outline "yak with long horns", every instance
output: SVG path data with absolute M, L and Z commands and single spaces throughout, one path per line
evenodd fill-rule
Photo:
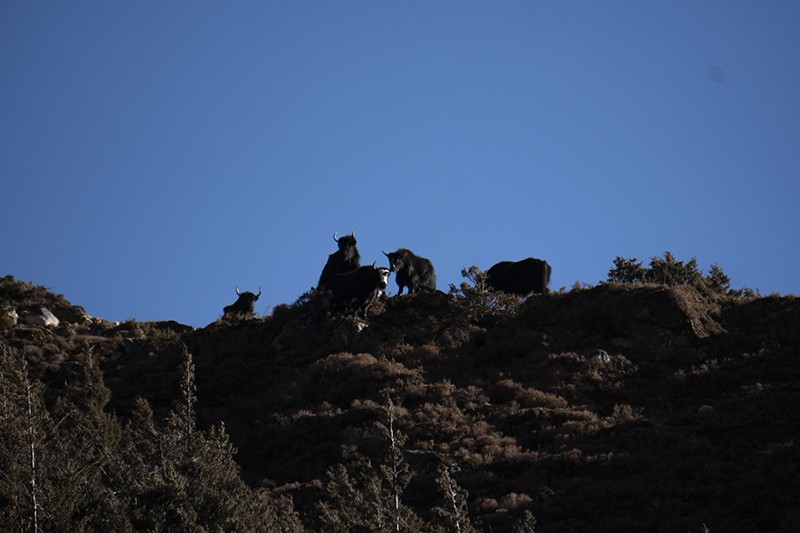
M 248 291 L 242 292 L 236 286 L 236 293 L 238 297 L 237 301 L 223 309 L 225 317 L 234 316 L 251 317 L 254 313 L 254 305 L 262 293 L 261 287 L 259 290 L 258 295 Z
M 353 231 L 350 235 L 346 235 L 338 238 L 335 231 L 333 237 L 338 246 L 338 250 L 330 255 L 320 277 L 317 287 L 318 291 L 322 289 L 332 280 L 335 275 L 354 271 L 360 267 L 360 255 L 357 246 L 357 242 Z

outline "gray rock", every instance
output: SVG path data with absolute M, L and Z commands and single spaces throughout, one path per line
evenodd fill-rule
M 40 314 L 30 313 L 25 318 L 25 322 L 30 325 L 49 327 L 56 327 L 60 325 L 60 321 L 51 311 L 44 307 L 40 307 Z

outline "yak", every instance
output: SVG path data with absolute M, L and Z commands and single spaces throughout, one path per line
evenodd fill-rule
M 248 317 L 254 315 L 254 305 L 262 293 L 261 287 L 259 290 L 258 295 L 248 291 L 240 292 L 236 286 L 236 293 L 238 297 L 237 301 L 230 305 L 224 307 L 223 312 L 224 312 L 223 316 L 244 316 Z
M 539 294 L 548 292 L 552 269 L 548 263 L 544 260 L 533 258 L 527 258 L 516 262 L 508 261 L 501 261 L 491 267 L 487 272 L 487 284 L 495 290 L 527 297 L 533 294 Z
M 360 267 L 360 255 L 357 248 L 357 242 L 354 233 L 337 238 L 336 231 L 332 237 L 338 246 L 338 250 L 330 255 L 322 272 L 317 285 L 317 289 L 324 289 L 335 275 L 354 271 Z
M 412 294 L 421 290 L 428 290 L 432 291 L 436 290 L 436 275 L 433 265 L 430 260 L 416 255 L 406 248 L 401 248 L 391 253 L 383 252 L 389 260 L 389 270 L 395 273 L 398 286 L 398 295 L 402 294 L 404 287 L 408 287 L 408 293 Z
M 368 309 L 383 293 L 388 284 L 389 270 L 385 268 L 372 266 L 363 266 L 351 272 L 334 275 L 325 287 L 325 294 L 330 309 L 334 311 L 353 312 L 360 313 L 366 318 Z

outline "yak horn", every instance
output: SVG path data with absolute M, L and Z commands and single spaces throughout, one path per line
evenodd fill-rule
M 334 232 L 333 237 L 334 241 L 338 243 L 337 232 Z
M 262 289 L 263 288 L 259 287 L 259 291 L 257 295 L 256 294 L 257 299 L 262 293 Z
M 237 295 L 241 295 L 241 293 L 237 285 L 236 290 Z

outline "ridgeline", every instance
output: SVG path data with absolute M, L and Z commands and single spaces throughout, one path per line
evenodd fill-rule
M 421 531 L 664 532 L 800 532 L 800 394 L 800 304 L 795 296 L 746 297 L 702 294 L 690 286 L 612 283 L 534 296 L 523 303 L 480 290 L 423 293 L 378 300 L 365 320 L 322 312 L 308 295 L 263 317 L 219 320 L 199 330 L 173 322 L 110 322 L 92 317 L 57 294 L 11 277 L 0 278 L 0 426 L 0 530 L 54 530 Z

